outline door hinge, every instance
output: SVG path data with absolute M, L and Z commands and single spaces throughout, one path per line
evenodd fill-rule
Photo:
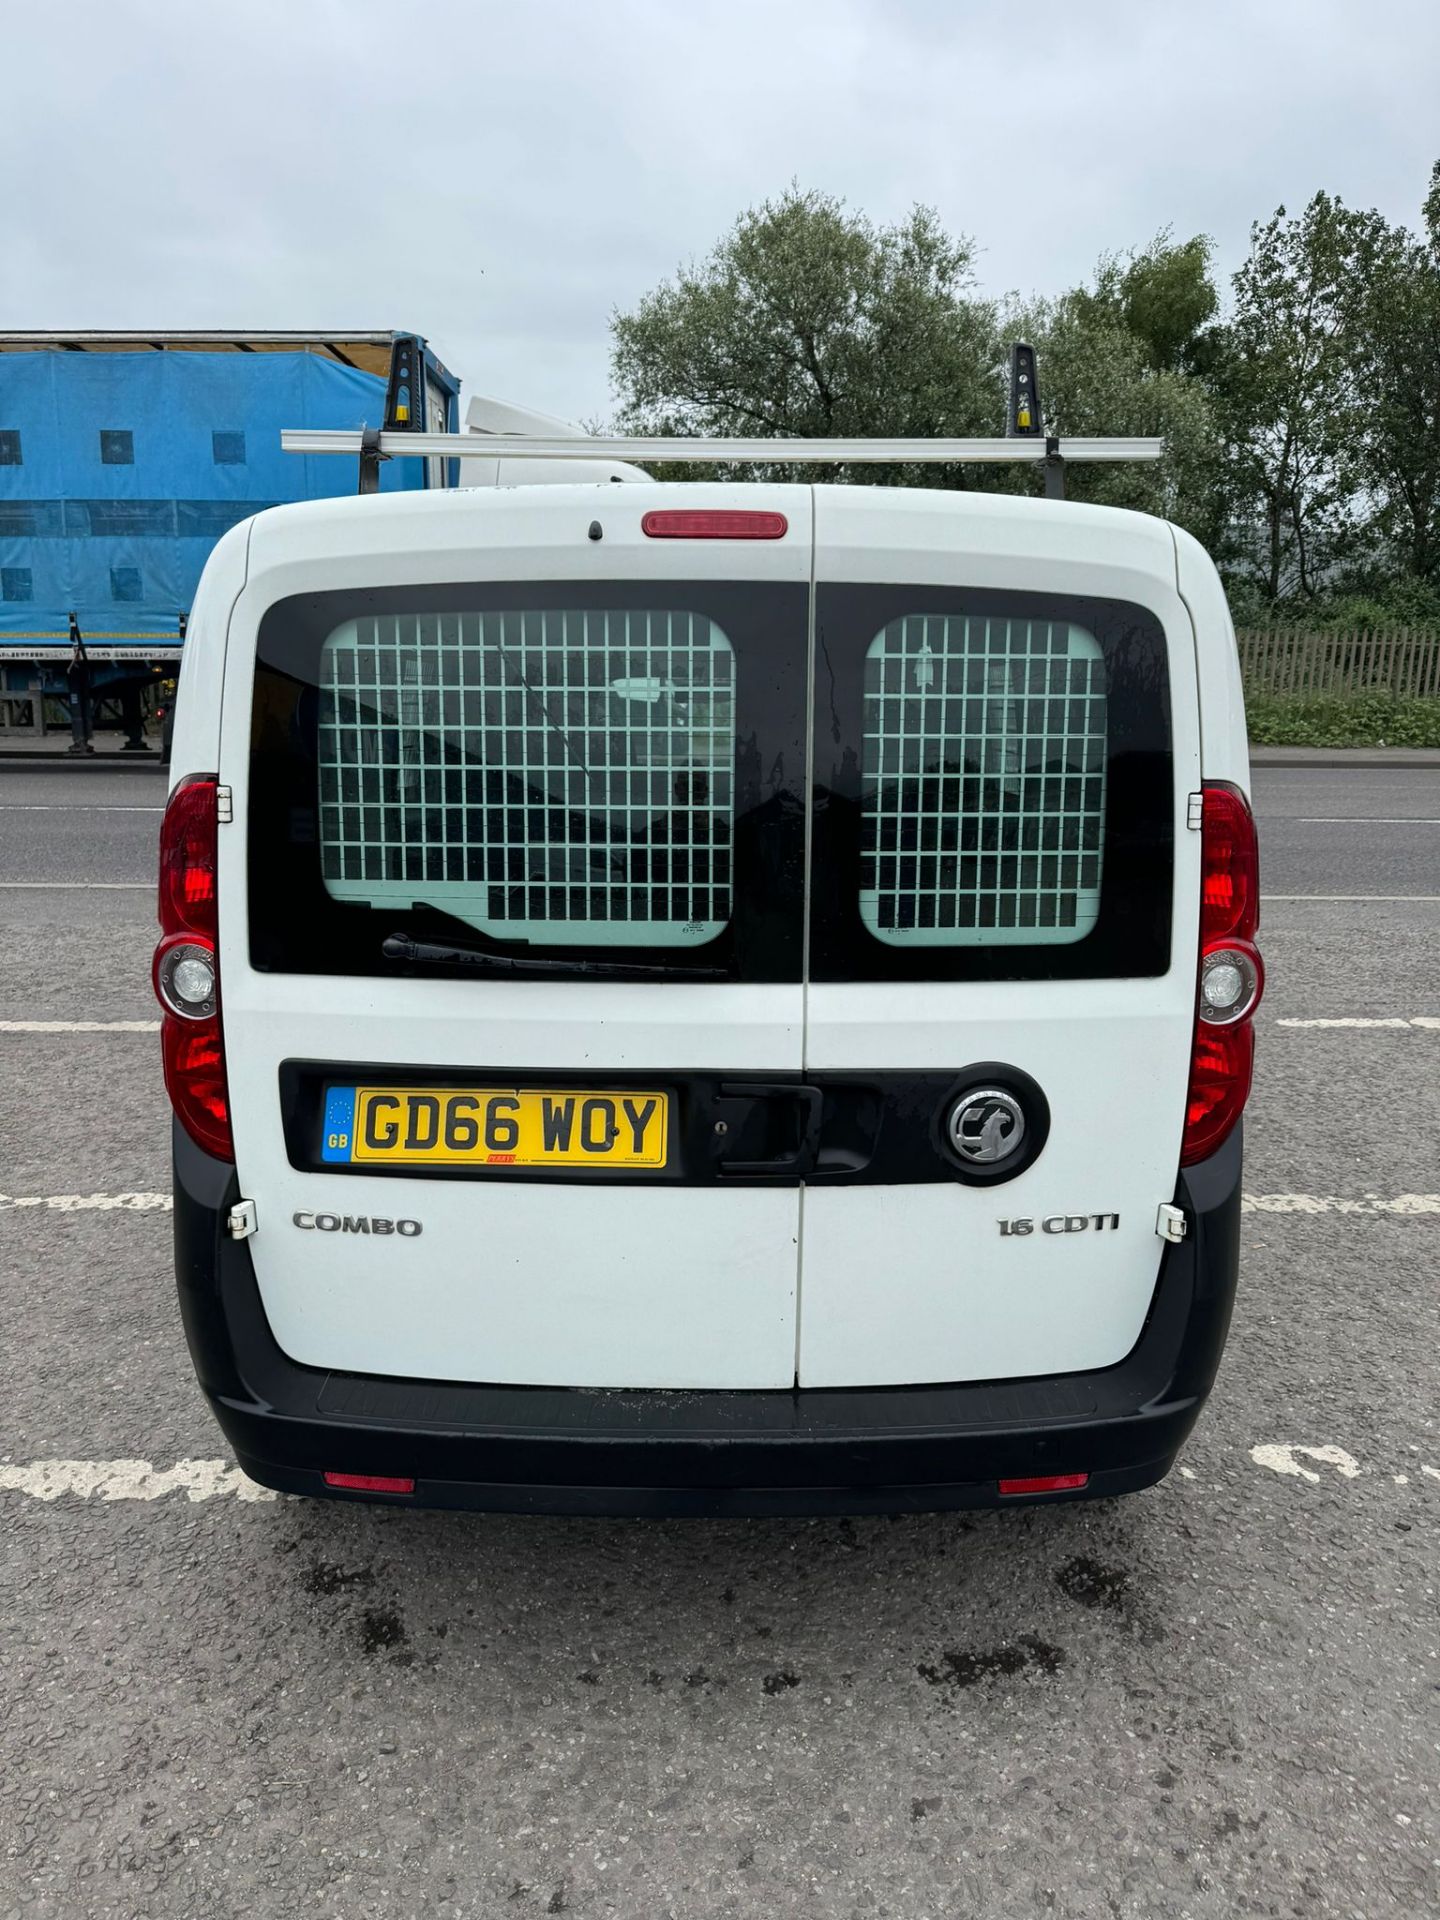
M 218 785 L 216 790 L 217 822 L 221 824 L 229 824 L 233 822 L 233 798 L 232 789 L 227 785 Z
M 1200 831 L 1203 821 L 1203 792 L 1191 792 L 1187 798 L 1187 829 Z
M 1176 1243 L 1183 1241 L 1188 1231 L 1188 1224 L 1183 1209 L 1170 1203 L 1161 1203 L 1157 1209 L 1156 1224 L 1156 1234 L 1167 1242 Z
M 227 1228 L 231 1238 L 238 1242 L 254 1235 L 258 1229 L 257 1209 L 254 1200 L 240 1199 L 230 1210 L 227 1220 Z

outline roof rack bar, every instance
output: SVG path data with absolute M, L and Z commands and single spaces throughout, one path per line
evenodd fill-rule
M 1059 455 L 1069 462 L 1153 461 L 1161 457 L 1164 442 L 1157 438 L 1075 438 L 1052 444 L 1043 439 L 1003 438 L 706 439 L 587 436 L 563 439 L 510 435 L 385 432 L 379 436 L 378 455 L 456 458 L 616 459 L 630 461 L 783 464 L 879 463 L 896 464 L 1036 463 Z M 280 438 L 283 451 L 305 454 L 359 455 L 363 436 L 356 431 L 283 430 Z

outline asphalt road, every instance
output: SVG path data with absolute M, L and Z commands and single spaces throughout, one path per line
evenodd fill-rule
M 1247 1145 L 1248 1216 L 1241 1299 L 1218 1389 L 1175 1475 L 1150 1493 L 1109 1505 L 894 1520 L 655 1523 L 502 1519 L 242 1499 L 222 1468 L 188 1469 L 194 1499 L 150 1472 L 224 1456 L 195 1388 L 173 1304 L 167 1218 L 157 1210 L 0 1209 L 0 1807 L 0 1917 L 601 1915 L 1050 1916 L 1421 1916 L 1440 1905 L 1440 1453 L 1439 1214 L 1396 1199 L 1440 1192 L 1440 1027 L 1408 1024 L 1440 1015 L 1440 773 L 1285 770 L 1259 773 L 1270 978 Z M 148 1021 L 155 815 L 102 809 L 160 804 L 155 776 L 0 768 L 0 1188 L 15 1197 L 163 1192 L 168 1143 L 153 1033 L 14 1031 L 15 1022 Z M 108 1492 L 40 1498 L 35 1461 L 108 1462 Z M 1334 1019 L 1406 1022 L 1382 1027 L 1286 1025 Z

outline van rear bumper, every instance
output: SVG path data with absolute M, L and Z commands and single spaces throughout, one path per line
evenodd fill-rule
M 1037 1496 L 1050 1501 L 1117 1495 L 1152 1485 L 1168 1472 L 1213 1383 L 1229 1323 L 1238 1273 L 1241 1131 L 1211 1159 L 1183 1173 L 1176 1196 L 1189 1224 L 1185 1240 L 1166 1246 L 1151 1312 L 1135 1349 L 1117 1366 L 1100 1372 L 1000 1383 L 783 1392 L 631 1392 L 450 1384 L 342 1374 L 296 1365 L 277 1346 L 265 1317 L 247 1244 L 229 1239 L 224 1222 L 238 1194 L 234 1168 L 205 1154 L 175 1128 L 175 1264 L 183 1322 L 199 1380 L 242 1467 L 254 1480 L 283 1491 L 348 1499 L 388 1497 L 327 1489 L 325 1471 L 414 1478 L 415 1495 L 393 1497 L 395 1504 L 516 1512 L 640 1515 L 762 1515 L 920 1511 L 1017 1504 L 997 1490 L 1001 1479 L 1088 1472 L 1085 1490 Z

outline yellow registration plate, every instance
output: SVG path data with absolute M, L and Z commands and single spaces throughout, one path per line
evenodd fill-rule
M 327 1163 L 547 1168 L 660 1169 L 667 1163 L 669 1096 L 662 1092 L 483 1088 L 444 1089 L 347 1086 L 327 1089 L 321 1158 Z

